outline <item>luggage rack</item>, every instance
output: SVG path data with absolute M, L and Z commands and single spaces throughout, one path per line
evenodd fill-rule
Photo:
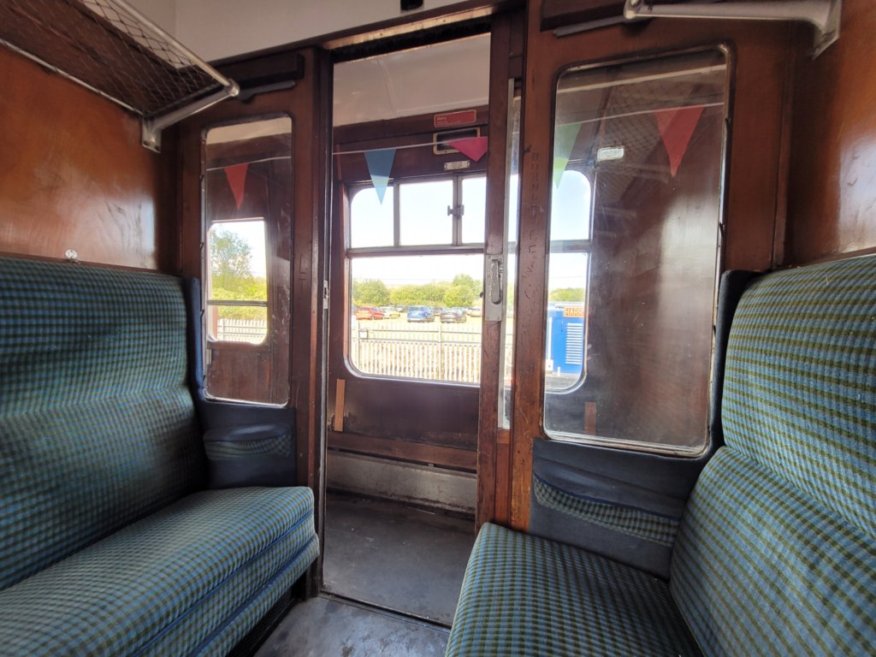
M 84 86 L 141 117 L 143 147 L 160 152 L 162 130 L 225 99 L 239 95 L 239 87 L 123 0 L 4 0 L 0 5 L 0 43 L 53 71 Z

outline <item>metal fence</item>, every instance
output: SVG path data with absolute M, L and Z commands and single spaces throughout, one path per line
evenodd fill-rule
M 481 356 L 481 324 L 466 326 L 435 323 L 417 324 L 354 321 L 351 332 L 349 356 L 353 365 L 364 374 L 474 384 L 479 383 Z M 261 320 L 218 319 L 215 340 L 223 342 L 242 342 L 256 344 L 263 342 L 267 335 L 267 321 Z
M 480 377 L 481 347 L 481 327 L 446 326 L 441 324 L 415 325 L 399 328 L 390 328 L 366 326 L 363 321 L 351 328 L 350 359 L 355 367 L 365 374 L 422 379 L 439 381 L 478 384 Z
M 218 318 L 215 334 L 215 340 L 222 342 L 230 342 L 258 344 L 262 343 L 265 339 L 267 335 L 267 320 L 250 320 Z

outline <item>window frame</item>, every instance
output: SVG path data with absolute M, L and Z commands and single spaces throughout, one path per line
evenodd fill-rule
M 210 307 L 232 307 L 237 308 L 256 307 L 265 308 L 265 337 L 259 342 L 221 340 L 211 336 L 209 326 L 205 326 L 204 337 L 207 346 L 222 345 L 222 349 L 233 348 L 258 349 L 267 346 L 267 342 L 271 332 L 271 319 L 270 306 L 272 299 L 272 287 L 270 277 L 270 267 L 267 261 L 269 253 L 268 245 L 269 237 L 269 229 L 267 220 L 263 217 L 248 217 L 216 220 L 211 222 L 206 226 L 205 235 L 205 277 L 206 283 L 203 295 L 205 324 L 209 323 L 209 313 Z M 266 287 L 265 300 L 223 300 L 211 298 L 213 276 L 211 265 L 210 234 L 215 227 L 225 224 L 231 224 L 261 221 L 263 229 L 266 265 L 265 277 Z
M 730 126 L 734 109 L 733 93 L 736 70 L 736 59 L 731 48 L 724 43 L 711 46 L 703 46 L 612 58 L 601 61 L 577 61 L 566 64 L 555 70 L 550 87 L 551 97 L 551 121 L 550 154 L 554 152 L 557 109 L 558 84 L 563 75 L 575 69 L 584 70 L 636 64 L 710 53 L 720 53 L 723 58 L 724 75 L 723 94 L 723 130 L 721 144 L 720 190 L 718 203 L 717 242 L 711 311 L 712 333 L 709 355 L 708 380 L 712 381 L 715 375 L 715 348 L 714 327 L 717 320 L 719 283 L 724 263 L 724 239 L 726 227 L 728 198 L 727 183 L 730 166 Z M 699 458 L 713 448 L 707 413 L 705 438 L 699 445 L 691 447 L 643 441 L 634 439 L 585 434 L 573 434 L 563 431 L 548 431 L 546 426 L 547 394 L 545 383 L 546 371 L 544 365 L 540 368 L 541 380 L 541 411 L 538 423 L 540 433 L 546 440 L 638 453 L 665 455 L 690 459 Z M 573 394 L 584 385 L 583 379 L 580 384 L 563 391 L 550 391 L 559 396 Z M 548 285 L 545 277 L 544 331 L 547 329 Z M 546 224 L 548 258 L 554 241 L 550 239 L 550 219 Z M 591 182 L 591 222 L 595 211 L 596 194 Z M 592 249 L 588 261 L 588 282 L 592 271 Z M 588 325 L 589 321 L 590 293 L 586 297 Z M 552 189 L 549 202 L 552 203 L 554 194 Z M 590 241 L 594 238 L 591 231 Z
M 546 363 L 542 373 L 545 380 L 545 394 L 559 395 L 570 394 L 585 385 L 587 377 L 587 364 L 589 316 L 591 295 L 589 291 L 592 265 L 593 227 L 595 203 L 593 180 L 584 172 L 568 166 L 564 171 L 573 171 L 581 175 L 587 182 L 589 190 L 589 206 L 587 212 L 587 219 L 589 225 L 587 238 L 562 239 L 551 239 L 549 232 L 546 258 L 545 277 L 545 286 L 547 297 L 545 301 L 545 359 L 549 356 L 548 345 L 551 337 L 547 334 L 548 314 L 551 305 L 549 288 L 551 259 L 554 254 L 586 254 L 585 290 L 582 355 L 582 370 L 579 376 L 567 386 L 559 388 L 548 388 L 547 383 Z M 552 188 L 548 207 L 552 208 L 557 189 Z M 548 221 L 548 230 L 550 231 L 552 216 L 549 212 Z M 555 245 L 561 245 L 560 249 L 555 249 Z
M 452 238 L 449 243 L 443 243 L 420 245 L 402 245 L 400 239 L 401 217 L 401 201 L 400 186 L 412 182 L 435 182 L 449 179 L 453 181 L 453 197 L 454 209 L 462 206 L 462 180 L 466 178 L 486 178 L 486 172 L 458 172 L 449 174 L 396 178 L 387 185 L 393 189 L 393 245 L 366 247 L 351 247 L 352 203 L 356 195 L 363 191 L 375 188 L 372 184 L 367 182 L 349 186 L 346 207 L 346 220 L 344 228 L 345 259 L 349 261 L 352 257 L 401 255 L 483 253 L 484 249 L 484 241 L 464 243 L 461 240 L 462 230 L 462 215 L 454 212 Z
M 199 234 L 200 254 L 198 258 L 201 285 L 199 310 L 201 335 L 199 346 L 203 367 L 203 385 L 205 398 L 210 401 L 234 403 L 267 408 L 287 408 L 293 405 L 291 382 L 291 359 L 293 328 L 291 318 L 288 324 L 287 342 L 289 353 L 284 359 L 275 359 L 277 340 L 276 332 L 281 329 L 282 321 L 274 322 L 276 310 L 288 302 L 289 313 L 293 307 L 293 280 L 283 280 L 281 259 L 275 247 L 282 242 L 280 221 L 271 214 L 272 208 L 265 208 L 264 214 L 254 213 L 250 216 L 211 219 L 210 211 L 208 177 L 214 171 L 238 164 L 259 164 L 276 160 L 288 160 L 290 172 L 277 189 L 288 198 L 289 213 L 285 229 L 292 231 L 289 237 L 289 258 L 293 255 L 295 237 L 294 233 L 295 199 L 298 190 L 295 182 L 296 118 L 291 112 L 279 110 L 261 114 L 237 116 L 200 126 L 199 153 Z M 266 308 L 266 337 L 261 343 L 221 341 L 211 338 L 208 323 L 210 265 L 207 244 L 208 235 L 213 225 L 254 220 L 264 221 L 266 298 L 264 302 L 252 302 Z M 214 352 L 228 354 L 235 358 L 257 355 L 270 355 L 271 378 L 288 387 L 280 396 L 283 401 L 272 401 L 218 394 L 210 389 L 209 382 Z M 260 134 L 246 139 L 259 139 L 279 135 L 288 140 L 288 148 L 266 158 L 260 153 L 252 154 L 248 152 L 212 159 L 208 153 L 210 134 L 213 130 L 270 123 L 276 121 L 288 121 L 288 132 Z M 233 306 L 247 306 L 252 304 L 230 300 Z M 276 363 L 286 361 L 276 370 Z
M 475 383 L 375 374 L 362 371 L 353 363 L 351 355 L 353 302 L 352 297 L 352 264 L 355 259 L 388 257 L 462 255 L 479 255 L 482 260 L 485 252 L 485 242 L 462 243 L 462 224 L 464 212 L 453 212 L 452 237 L 450 244 L 402 245 L 400 239 L 401 217 L 401 201 L 400 186 L 408 183 L 453 180 L 453 209 L 462 207 L 463 179 L 484 178 L 487 183 L 486 171 L 459 171 L 433 175 L 397 177 L 387 184 L 393 191 L 393 245 L 366 247 L 351 247 L 352 206 L 355 195 L 375 187 L 369 181 L 348 186 L 345 201 L 345 213 L 343 222 L 345 287 L 344 314 L 345 337 L 343 343 L 343 357 L 344 367 L 350 375 L 363 379 L 456 387 L 479 388 L 481 382 Z M 477 344 L 482 346 L 482 335 Z M 483 285 L 483 272 L 481 272 L 481 285 Z M 485 197 L 490 191 L 485 187 Z

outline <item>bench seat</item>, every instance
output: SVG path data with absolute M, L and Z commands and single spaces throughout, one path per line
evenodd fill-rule
M 687 502 L 672 548 L 668 582 L 579 548 L 485 524 L 469 563 L 446 655 L 452 657 L 678 656 L 703 654 L 709 657 L 863 656 L 876 654 L 876 360 L 876 255 L 771 273 L 752 282 L 741 297 L 732 320 L 726 352 L 720 414 L 724 438 L 701 471 Z
M 64 655 L 222 655 L 230 649 L 239 634 L 239 627 L 250 627 L 306 569 L 316 556 L 318 548 L 313 526 L 313 496 L 308 488 L 242 488 L 196 492 L 0 592 L 0 652 L 5 655 L 60 657 Z
M 636 656 L 687 657 L 700 654 L 672 599 L 667 582 L 637 569 L 571 546 L 486 523 L 480 532 L 467 568 L 447 649 L 446 656 L 576 657 L 583 655 L 598 657 Z

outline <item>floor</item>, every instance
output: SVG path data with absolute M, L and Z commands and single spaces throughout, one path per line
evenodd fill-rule
M 257 657 L 443 657 L 449 630 L 394 614 L 324 597 L 318 597 L 296 605 L 256 653 Z
M 324 555 L 324 595 L 296 605 L 256 653 L 256 657 L 441 657 L 444 653 L 449 632 L 446 628 L 451 623 L 466 564 L 475 538 L 472 521 L 389 502 L 332 494 L 327 497 Z
M 392 502 L 335 495 L 327 496 L 324 556 L 324 589 L 330 593 L 448 626 L 451 624 L 466 564 L 475 539 L 473 521 L 426 511 Z

